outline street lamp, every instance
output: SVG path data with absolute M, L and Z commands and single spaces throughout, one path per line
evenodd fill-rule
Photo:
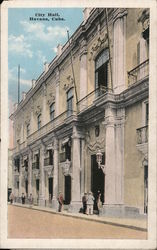
M 100 167 L 105 175 L 105 172 L 106 166 L 101 164 L 102 162 L 102 158 L 103 154 L 101 153 L 100 149 L 99 149 L 96 155 L 96 160 L 98 164 L 98 168 L 100 169 Z

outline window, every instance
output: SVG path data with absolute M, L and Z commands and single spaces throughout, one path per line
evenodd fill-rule
M 146 103 L 146 107 L 144 108 L 146 108 L 145 121 L 146 125 L 148 125 L 149 121 L 149 103 Z
M 30 124 L 27 124 L 27 129 L 26 127 L 27 131 L 27 136 L 29 136 L 30 132 Z
M 72 114 L 73 110 L 73 92 L 71 88 L 67 93 L 67 104 L 68 116 L 70 116 Z
M 108 84 L 108 67 L 109 57 L 109 53 L 108 49 L 104 50 L 97 56 L 97 57 L 95 61 L 95 87 L 96 89 L 99 88 L 103 90 L 104 88 L 104 90 L 107 88 Z
M 37 118 L 37 121 L 38 129 L 42 128 L 41 127 L 41 114 L 39 114 Z
M 50 105 L 50 120 L 52 121 L 54 118 L 55 109 L 54 108 L 54 103 Z

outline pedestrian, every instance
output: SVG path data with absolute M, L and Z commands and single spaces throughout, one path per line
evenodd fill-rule
M 33 198 L 32 193 L 30 193 L 29 200 L 30 205 L 34 204 L 33 203 Z
M 83 209 L 83 213 L 86 214 L 87 206 L 87 193 L 84 193 L 83 198 L 82 196 Z
M 23 192 L 22 194 L 22 198 L 21 196 L 22 204 L 25 204 L 25 196 Z
M 9 197 L 10 203 L 11 204 L 12 204 L 14 200 L 14 196 L 12 192 L 11 193 Z
M 87 215 L 91 214 L 92 216 L 93 213 L 93 209 L 94 201 L 95 197 L 94 199 L 92 192 L 89 192 L 87 200 Z
M 64 202 L 63 197 L 63 196 L 61 192 L 59 192 L 58 200 L 59 206 L 58 212 L 62 212 L 63 206 L 63 200 Z
M 97 201 L 98 214 L 100 214 L 100 211 L 102 207 L 101 194 L 100 190 L 99 192 L 98 190 Z

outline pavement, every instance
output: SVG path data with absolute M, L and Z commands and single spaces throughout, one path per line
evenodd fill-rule
M 94 215 L 88 215 L 80 213 L 69 213 L 69 212 L 65 210 L 61 212 L 57 212 L 57 211 L 51 208 L 47 207 L 43 207 L 31 205 L 16 203 L 12 204 L 15 206 L 22 207 L 35 210 L 40 211 L 46 212 L 54 214 L 58 214 L 62 216 L 64 216 L 86 220 L 92 221 L 105 224 L 123 227 L 133 229 L 147 232 L 147 217 L 139 218 L 127 218 L 125 217 L 121 218 L 115 217 L 101 216 L 93 214 Z

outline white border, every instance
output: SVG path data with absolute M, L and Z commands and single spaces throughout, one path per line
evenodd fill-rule
M 66 1 L 68 0 L 48 1 L 43 0 L 38 1 L 24 0 L 13 0 L 6 2 L 4 1 L 1 6 L 1 36 L 2 40 L 1 53 L 1 129 L 2 127 L 1 136 L 1 158 L 0 187 L 0 205 L 1 203 L 0 223 L 1 228 L 0 248 L 44 248 L 58 248 L 60 249 L 65 248 L 69 249 L 73 248 L 80 249 L 82 248 L 95 249 L 156 249 L 156 227 L 157 223 L 156 216 L 156 200 L 157 202 L 156 189 L 157 175 L 156 168 L 157 164 L 156 157 L 157 148 L 156 139 L 157 103 L 156 99 L 157 95 L 156 77 L 157 55 L 156 45 L 157 39 L 157 22 L 157 2 L 154 0 L 116 0 L 112 1 L 106 0 L 96 0 L 92 1 L 84 0 Z M 62 239 L 55 240 L 51 239 L 44 240 L 40 239 L 33 240 L 27 239 L 7 239 L 7 205 L 6 201 L 7 193 L 7 175 L 8 153 L 8 83 L 8 54 L 8 28 L 7 24 L 8 18 L 8 8 L 25 8 L 25 7 L 29 8 L 38 7 L 36 8 L 67 7 L 107 7 L 150 8 L 150 34 L 151 38 L 150 45 L 150 86 L 149 90 L 150 116 L 151 123 L 149 127 L 149 201 L 148 224 L 148 240 L 97 240 L 93 239 L 87 240 L 81 240 L 75 239 L 71 240 L 67 239 L 62 240 Z

